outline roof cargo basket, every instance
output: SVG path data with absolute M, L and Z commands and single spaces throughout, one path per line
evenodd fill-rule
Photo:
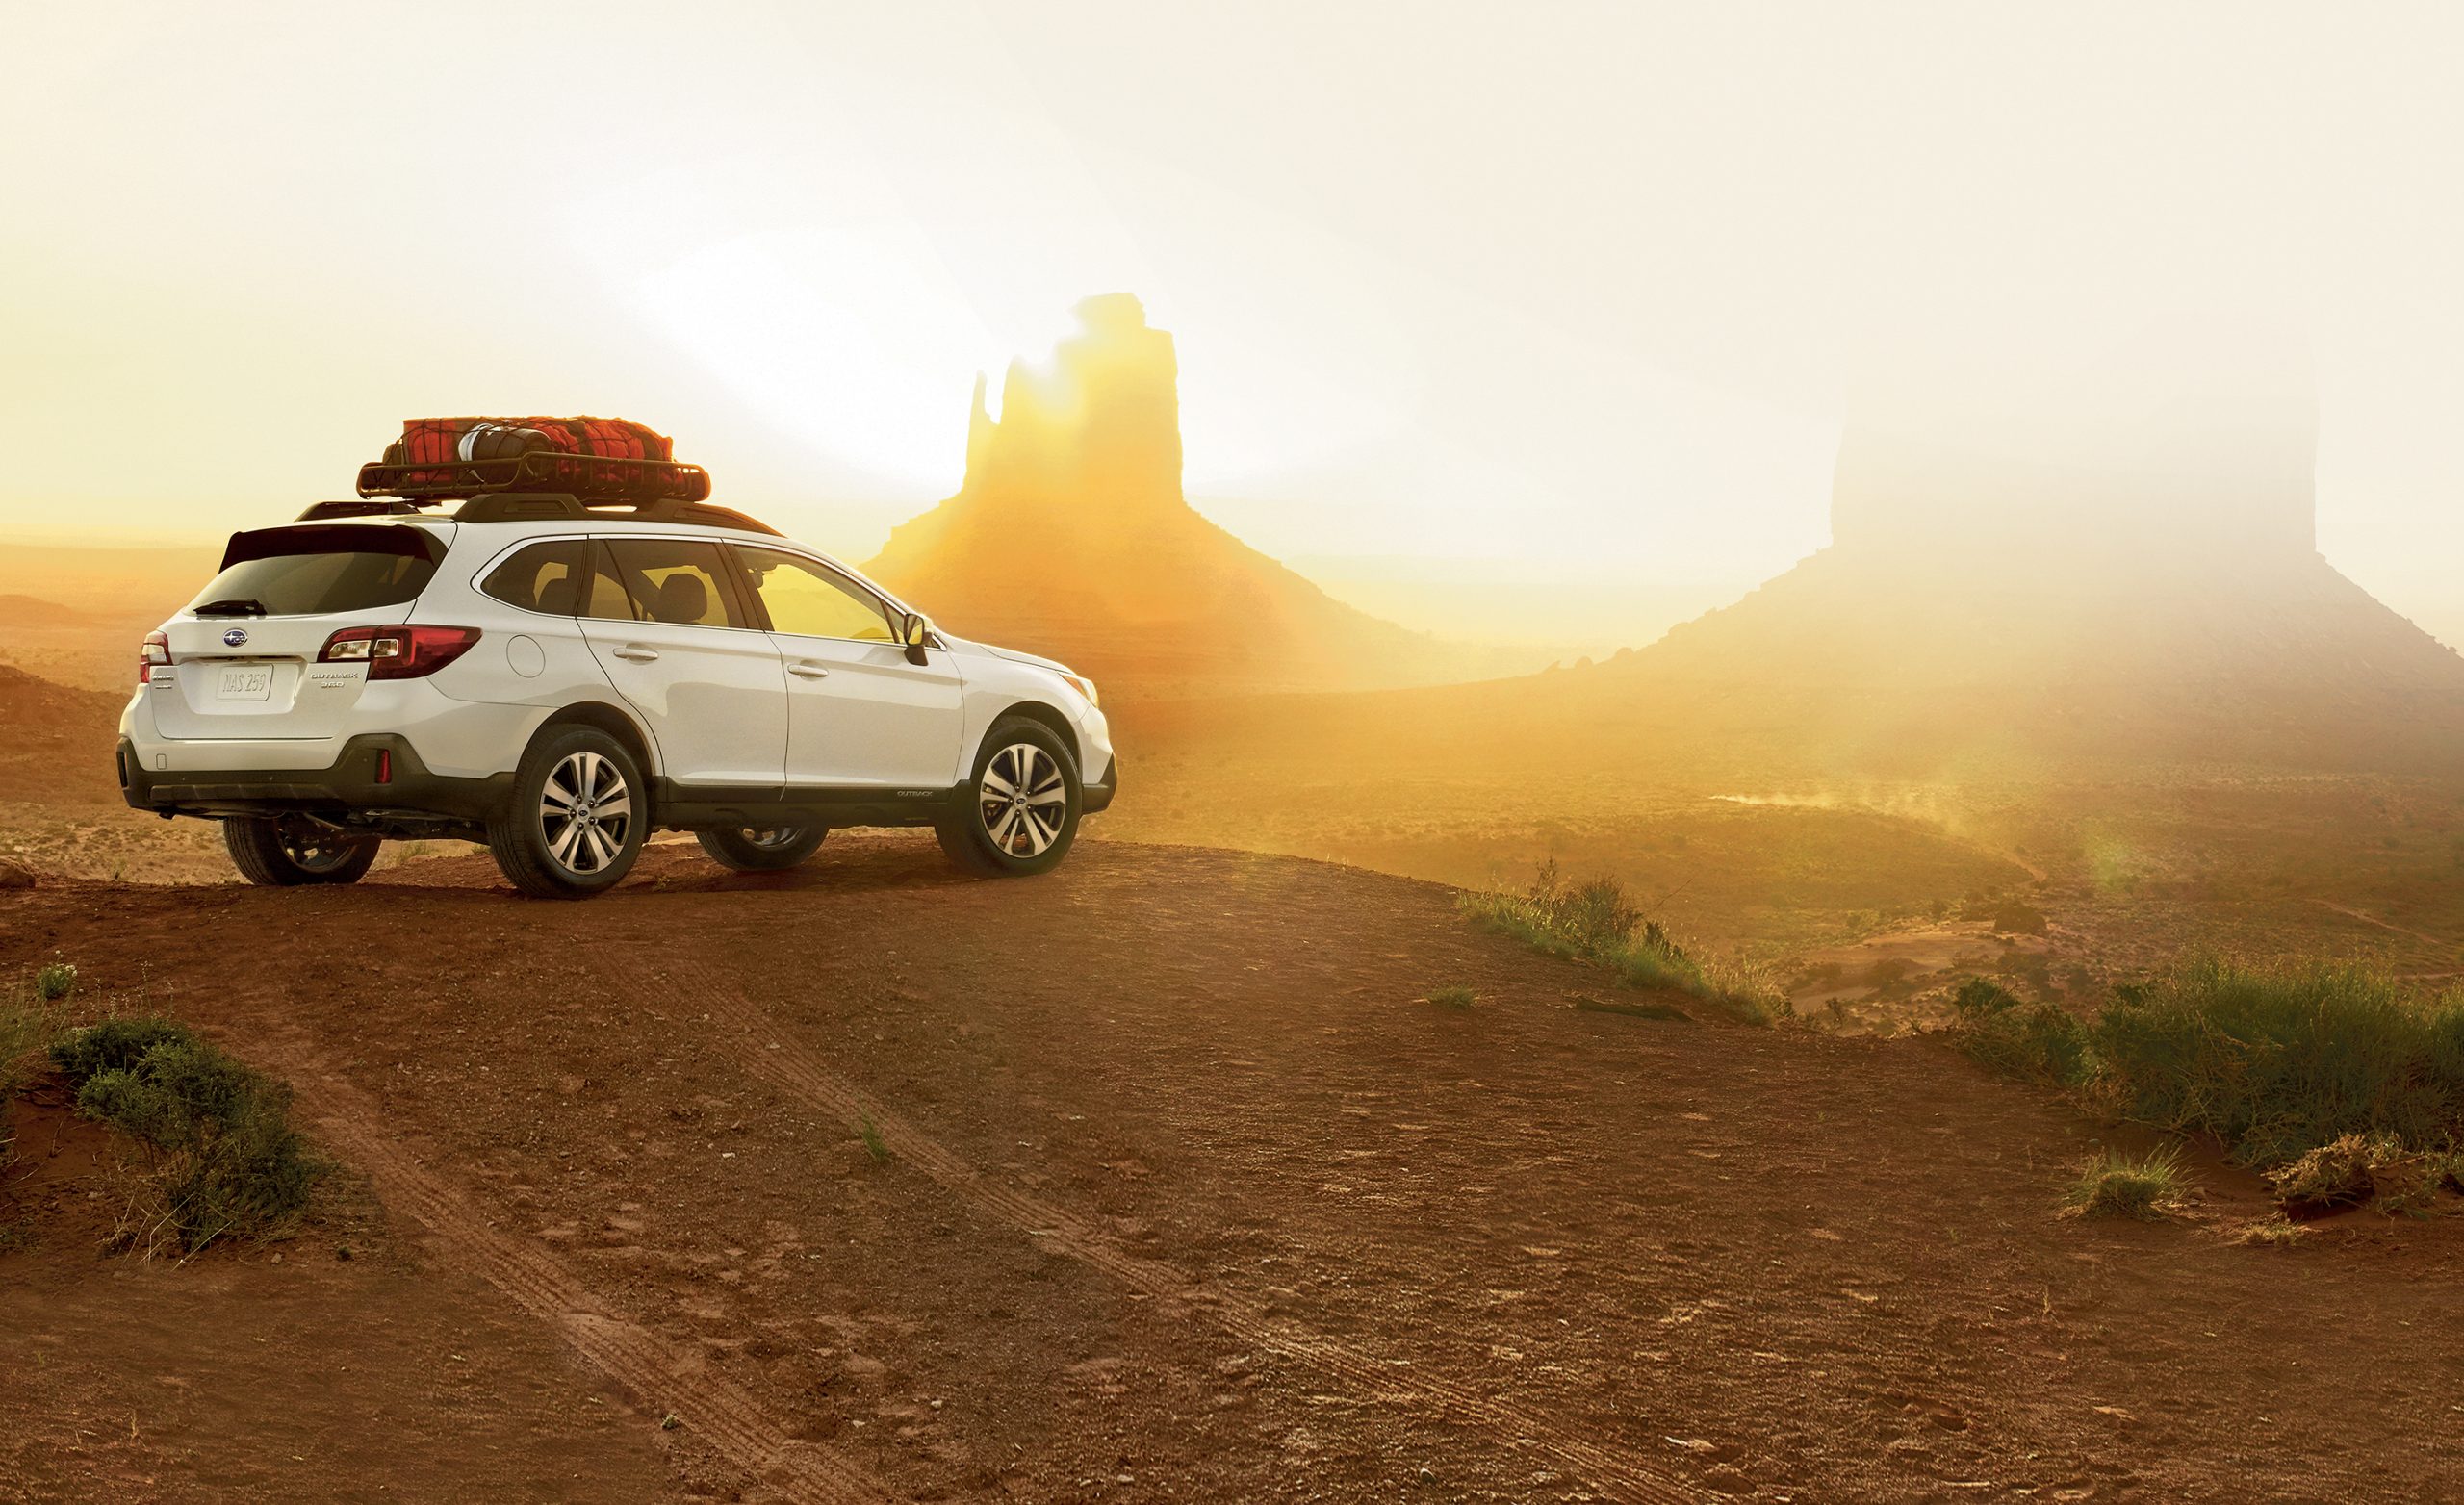
M 665 460 L 630 459 L 539 449 L 505 458 L 454 462 L 370 463 L 359 470 L 357 492 L 363 499 L 382 497 L 432 502 L 511 493 L 568 493 L 596 500 L 647 502 L 668 500 L 702 502 L 710 495 L 710 477 L 701 467 Z
M 670 497 L 636 500 L 544 492 L 502 492 L 484 495 L 465 501 L 452 515 L 455 522 L 482 523 L 567 519 L 596 521 L 633 521 L 674 523 L 738 529 L 779 536 L 778 530 L 740 512 L 695 499 Z

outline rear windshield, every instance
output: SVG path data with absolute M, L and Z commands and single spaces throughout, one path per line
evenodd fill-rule
M 416 526 L 286 526 L 234 534 L 225 552 L 222 569 L 189 608 L 199 615 L 283 616 L 355 612 L 415 600 L 432 577 L 444 550 L 441 542 Z

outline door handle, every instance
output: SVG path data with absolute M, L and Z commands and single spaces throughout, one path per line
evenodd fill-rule
M 612 650 L 613 656 L 631 662 L 646 663 L 656 661 L 660 656 L 655 650 L 637 644 L 629 644 Z
M 819 664 L 808 660 L 791 663 L 788 667 L 788 673 L 804 678 L 816 679 L 828 677 L 830 670 Z

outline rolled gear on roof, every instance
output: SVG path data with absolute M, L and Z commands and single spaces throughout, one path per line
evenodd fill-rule
M 360 497 L 399 497 L 424 501 L 440 501 L 510 491 L 554 491 L 603 501 L 705 500 L 710 493 L 709 476 L 699 467 L 674 462 L 670 438 L 641 424 L 619 419 L 496 416 L 406 420 L 400 439 L 387 447 L 381 460 L 363 467 L 357 483 Z

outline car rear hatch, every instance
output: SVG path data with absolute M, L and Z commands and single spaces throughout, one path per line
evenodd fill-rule
M 368 683 L 368 662 L 319 662 L 324 645 L 341 628 L 402 623 L 445 555 L 448 540 L 439 526 L 399 523 L 325 523 L 270 528 L 234 534 L 218 575 L 182 613 L 163 627 L 171 664 L 152 669 L 148 695 L 157 731 L 167 739 L 312 740 L 335 737 Z

